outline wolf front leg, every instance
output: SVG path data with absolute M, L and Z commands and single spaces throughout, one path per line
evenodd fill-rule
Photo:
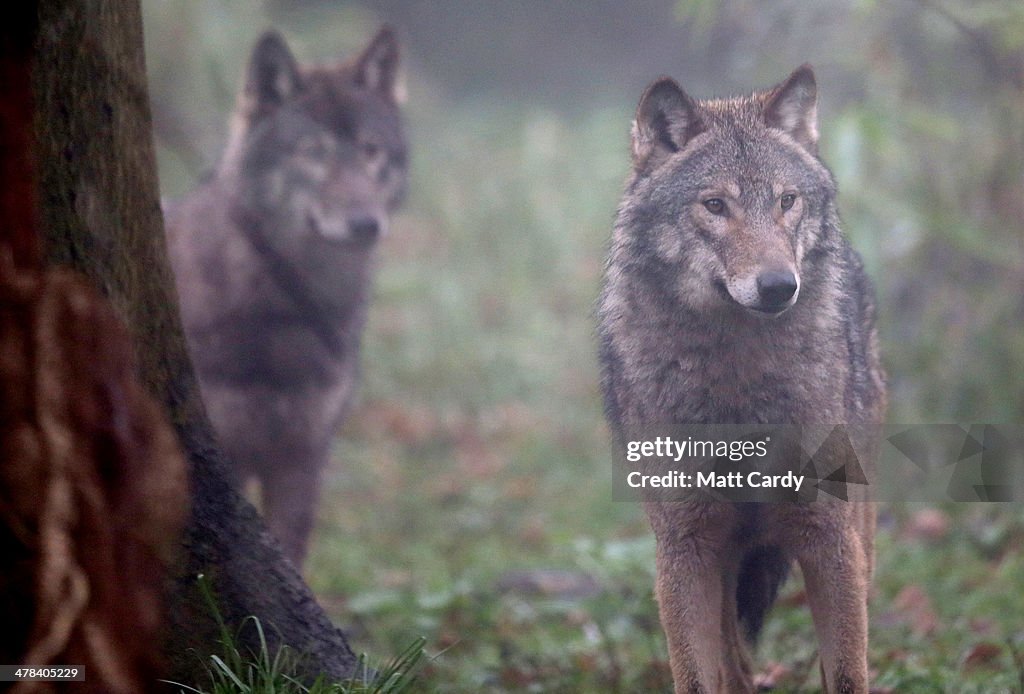
M 658 600 L 660 619 L 667 638 L 671 670 L 677 694 L 711 694 L 720 691 L 719 681 L 722 635 L 721 615 L 722 595 L 721 575 L 716 562 L 706 555 L 702 556 L 679 545 L 665 543 L 659 539 L 657 546 L 656 596 Z
M 819 642 L 823 687 L 825 694 L 866 694 L 868 690 L 867 646 L 868 642 L 868 626 L 867 603 L 870 570 L 859 528 L 854 524 L 846 524 L 836 528 L 834 533 L 818 533 L 814 543 L 802 547 L 797 558 L 804 577 L 806 592 Z
M 647 501 L 644 506 L 656 538 L 656 592 L 662 626 L 667 638 L 675 691 L 681 694 L 747 694 L 753 687 L 735 623 L 735 605 L 725 603 L 735 598 L 735 572 L 738 567 L 735 543 L 732 534 L 736 526 L 736 507 L 732 504 L 706 501 L 678 502 Z
M 315 520 L 321 475 L 320 466 L 307 466 L 296 465 L 292 467 L 283 467 L 270 470 L 262 477 L 262 491 L 265 517 L 270 531 L 280 541 L 286 555 L 301 572 Z

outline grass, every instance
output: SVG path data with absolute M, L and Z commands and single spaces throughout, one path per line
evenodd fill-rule
M 241 623 L 234 634 L 222 618 L 210 585 L 202 574 L 197 579 L 209 609 L 218 623 L 221 636 L 222 653 L 209 655 L 209 662 L 206 666 L 209 677 L 208 688 L 199 688 L 178 683 L 168 682 L 184 691 L 199 694 L 401 694 L 414 691 L 417 675 L 423 664 L 425 639 L 421 636 L 415 639 L 392 659 L 379 668 L 370 667 L 366 654 L 360 654 L 352 679 L 344 681 L 332 681 L 322 675 L 309 684 L 304 684 L 298 677 L 302 664 L 301 657 L 286 645 L 271 653 L 262 622 L 252 615 Z M 260 647 L 256 652 L 241 650 L 239 634 L 246 628 L 255 629 Z

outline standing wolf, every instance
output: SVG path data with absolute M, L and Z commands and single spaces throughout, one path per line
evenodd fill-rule
M 858 258 L 839 232 L 834 179 L 817 154 L 816 84 L 811 67 L 804 65 L 777 87 L 742 98 L 696 102 L 668 77 L 651 84 L 640 101 L 632 133 L 633 170 L 617 215 L 598 312 L 605 409 L 616 438 L 651 425 L 773 423 L 844 429 L 865 468 L 875 452 L 885 406 L 884 376 L 879 362 L 872 291 Z M 695 500 L 644 503 L 657 541 L 657 597 L 677 693 L 753 692 L 751 668 L 744 638 L 752 641 L 793 560 L 801 567 L 819 641 L 824 691 L 834 693 L 867 692 L 867 600 L 873 553 L 874 507 L 866 501 L 769 504 Z M 838 446 L 822 455 L 836 459 L 848 455 Z
M 330 443 L 349 406 L 356 383 L 359 345 L 366 314 L 374 249 L 405 189 L 406 151 L 398 104 L 398 47 L 393 33 L 385 26 L 356 59 L 334 67 L 299 67 L 280 35 L 269 31 L 255 45 L 231 126 L 229 142 L 212 177 L 166 211 L 169 244 L 186 332 L 210 417 L 241 482 L 254 477 L 261 483 L 263 511 L 271 528 L 295 563 L 301 566 L 312 527 L 320 478 L 329 456 Z

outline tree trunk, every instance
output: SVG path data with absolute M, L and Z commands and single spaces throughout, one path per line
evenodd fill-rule
M 202 405 L 186 349 L 166 253 L 158 191 L 144 59 L 141 15 L 137 0 L 43 0 L 38 3 L 38 29 L 32 49 L 35 132 L 33 157 L 38 174 L 35 188 L 42 252 L 47 263 L 70 266 L 84 274 L 108 297 L 132 334 L 142 381 L 155 398 L 164 403 L 190 463 L 191 513 L 183 539 L 184 550 L 175 582 L 167 649 L 174 670 L 167 676 L 185 684 L 205 680 L 206 655 L 218 651 L 216 625 L 197 590 L 196 575 L 208 575 L 226 623 L 237 625 L 250 614 L 260 618 L 273 645 L 284 642 L 306 656 L 309 670 L 340 678 L 351 673 L 356 660 L 342 633 L 332 625 L 293 566 L 283 556 L 253 508 L 232 488 Z M 4 32 L 24 36 L 24 30 L 9 23 Z

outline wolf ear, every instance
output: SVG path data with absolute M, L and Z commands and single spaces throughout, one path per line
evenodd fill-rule
M 703 131 L 705 127 L 698 114 L 696 105 L 674 80 L 663 76 L 647 88 L 639 102 L 632 130 L 632 154 L 635 169 L 646 168 L 684 147 L 688 141 Z
M 301 89 L 301 80 L 296 62 L 282 36 L 272 29 L 263 34 L 255 45 L 248 66 L 244 94 L 249 107 L 251 117 L 278 107 L 295 93 Z
M 764 109 L 764 118 L 769 126 L 784 131 L 812 153 L 816 153 L 818 140 L 817 115 L 816 82 L 811 66 L 805 63 L 794 71 L 785 81 L 768 91 Z
M 367 89 L 377 92 L 396 103 L 400 103 L 404 98 L 404 91 L 399 79 L 399 49 L 397 37 L 390 26 L 384 25 L 355 62 L 355 82 Z

